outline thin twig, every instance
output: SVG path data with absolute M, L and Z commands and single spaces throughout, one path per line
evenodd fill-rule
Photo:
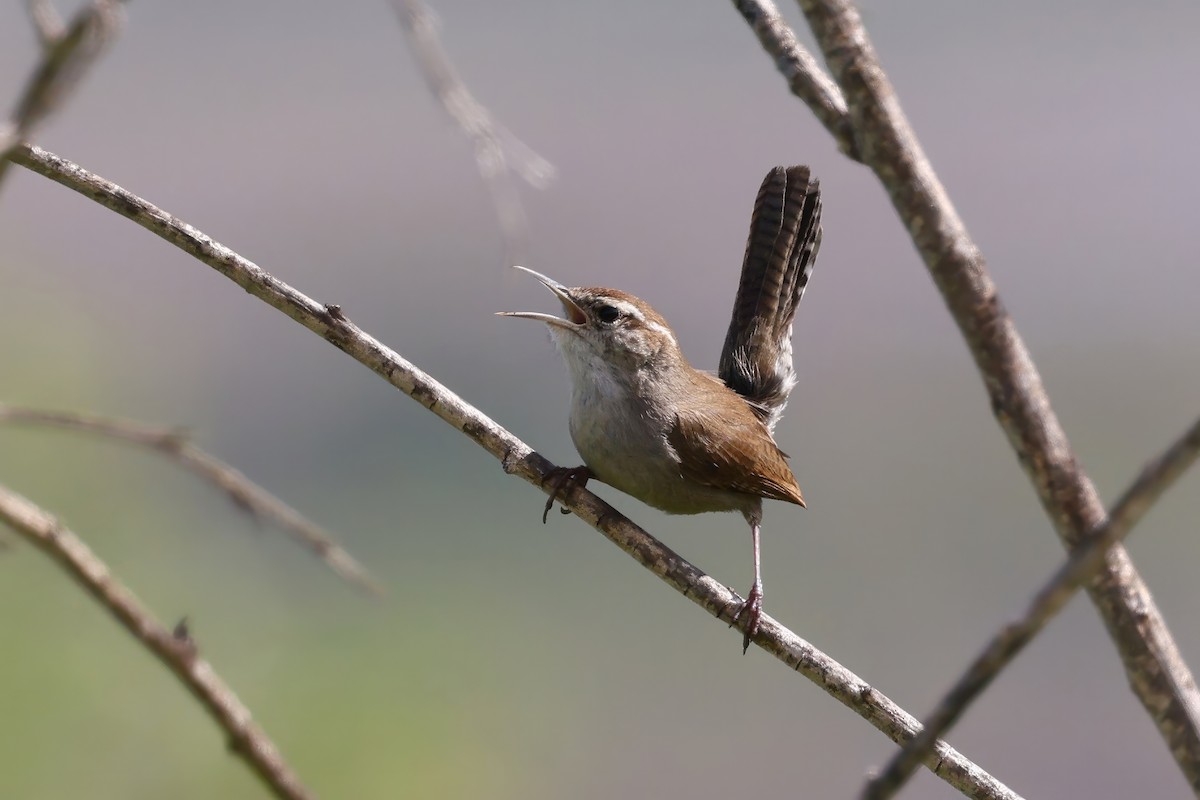
M 34 129 L 63 104 L 66 98 L 117 34 L 123 16 L 120 4 L 114 0 L 98 0 L 78 11 L 67 29 L 52 39 L 47 39 L 52 33 L 52 23 L 57 16 L 52 8 L 39 3 L 31 4 L 30 11 L 44 44 L 43 55 L 27 82 L 8 125 L 0 125 L 0 183 L 2 183 L 8 164 L 7 154 L 31 134 Z M 48 8 L 53 17 L 45 17 Z
M 24 147 L 13 154 L 14 161 L 67 187 L 136 222 L 221 273 L 242 288 L 358 360 L 499 459 L 505 471 L 541 488 L 555 466 L 504 428 L 349 321 L 341 310 L 321 305 L 200 232 L 144 200 L 74 164 L 37 147 Z M 560 501 L 674 589 L 722 621 L 731 622 L 740 598 L 669 549 L 592 493 L 576 489 Z M 824 653 L 765 615 L 755 643 L 844 703 L 894 741 L 906 741 L 917 732 L 917 720 Z M 1016 794 L 946 744 L 939 742 L 927 765 L 940 777 L 972 798 L 1015 798 Z
M 733 0 L 734 5 L 752 29 L 765 51 L 771 56 L 780 72 L 785 78 L 792 93 L 805 102 L 834 138 L 841 152 L 856 161 L 861 160 L 858 155 L 845 99 L 836 83 L 829 77 L 813 55 L 798 42 L 792 29 L 786 24 L 773 0 Z
M 494 120 L 488 109 L 476 100 L 458 75 L 437 36 L 435 16 L 422 0 L 392 0 L 392 4 L 420 68 L 432 92 L 448 114 L 472 142 L 478 169 L 491 195 L 505 242 L 505 264 L 523 263 L 528 236 L 528 222 L 518 191 L 510 177 L 513 170 L 534 188 L 543 188 L 554 178 L 555 170 L 553 166 Z
M 45 49 L 51 48 L 63 34 L 65 27 L 62 18 L 49 0 L 27 0 L 27 9 L 41 46 Z
M 1114 543 L 1121 542 L 1157 500 L 1200 456 L 1200 418 L 1190 429 L 1155 460 L 1149 463 L 1113 507 L 1104 526 L 1073 551 L 1063 565 L 1035 595 L 1024 616 L 1003 627 L 984 648 L 924 722 L 922 730 L 895 755 L 883 771 L 867 784 L 863 794 L 864 800 L 884 800 L 893 797 L 926 758 L 934 742 L 943 737 L 994 679 L 1070 600 L 1078 589 L 1104 566 L 1106 552 Z
M 182 623 L 175 633 L 166 629 L 116 577 L 79 537 L 64 527 L 52 516 L 24 498 L 0 486 L 0 520 L 49 556 L 61 567 L 182 682 L 226 734 L 230 749 L 247 763 L 276 797 L 286 800 L 312 800 L 314 796 L 305 788 L 265 732 L 253 720 L 250 712 L 208 662 L 199 657 L 195 643 Z
M 848 0 L 798 0 L 846 100 L 860 156 L 879 178 L 935 281 L 976 362 L 996 416 L 1067 548 L 1073 548 L 1103 523 L 1106 514 L 1095 488 L 1075 457 L 1027 349 L 999 297 L 984 260 L 922 150 L 872 46 L 856 7 Z M 1200 693 L 1158 608 L 1124 548 L 1118 544 L 1108 551 L 1106 567 L 1088 585 L 1089 596 L 1097 607 L 1122 658 L 1132 688 L 1156 724 L 1190 785 L 1200 794 Z
M 82 431 L 144 446 L 167 457 L 201 477 L 228 495 L 235 506 L 257 518 L 271 520 L 310 550 L 338 575 L 378 597 L 386 594 L 381 584 L 325 531 L 285 503 L 251 481 L 237 470 L 191 443 L 185 431 L 150 426 L 134 421 L 77 413 L 13 407 L 0 403 L 0 422 L 48 426 Z

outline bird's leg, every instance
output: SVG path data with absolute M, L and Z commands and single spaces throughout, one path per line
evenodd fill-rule
M 754 581 L 746 599 L 735 614 L 731 624 L 735 624 L 745 617 L 745 621 L 743 645 L 743 654 L 747 651 L 752 637 L 758 632 L 762 613 L 763 590 L 760 567 L 760 520 L 748 517 L 751 527 L 753 547 L 754 569 Z
M 547 523 L 547 517 L 554 503 L 568 485 L 573 483 L 577 488 L 584 488 L 593 474 L 586 466 L 582 465 L 574 468 L 557 467 L 550 471 L 544 480 L 543 485 L 550 484 L 551 492 L 545 506 L 543 516 L 543 523 Z M 569 509 L 563 508 L 562 513 L 566 514 L 570 513 Z

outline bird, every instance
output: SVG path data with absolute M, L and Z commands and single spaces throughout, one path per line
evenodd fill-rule
M 772 437 L 796 382 L 791 338 L 795 311 L 809 281 L 822 237 L 820 186 L 807 166 L 774 167 L 763 180 L 755 201 L 734 307 L 715 374 L 691 367 L 667 321 L 646 302 L 617 288 L 569 287 L 526 267 L 515 267 L 539 280 L 562 303 L 563 317 L 537 312 L 498 312 L 502 315 L 545 322 L 568 368 L 571 383 L 570 434 L 584 464 L 574 468 L 556 468 L 548 478 L 552 490 L 542 519 L 568 485 L 583 486 L 594 478 L 671 515 L 737 510 L 751 527 L 755 580 L 733 616 L 733 624 L 742 623 L 744 653 L 760 629 L 763 604 L 760 537 L 764 498 L 807 506 L 786 455 Z

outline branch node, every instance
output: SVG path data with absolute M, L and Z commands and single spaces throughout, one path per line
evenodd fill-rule
M 188 618 L 185 614 L 172 629 L 171 635 L 180 656 L 189 662 L 193 661 L 198 654 L 198 646 L 191 634 Z

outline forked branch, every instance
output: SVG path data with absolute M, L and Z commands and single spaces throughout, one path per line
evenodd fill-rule
M 995 414 L 1066 547 L 1074 548 L 1103 524 L 1106 514 L 1095 488 L 1078 463 L 1052 407 L 1029 352 L 998 295 L 983 258 L 926 157 L 877 56 L 855 5 L 849 0 L 798 0 L 847 105 L 857 157 L 876 173 L 927 266 L 976 363 Z M 1124 548 L 1118 544 L 1109 549 L 1104 567 L 1087 586 L 1122 658 L 1131 686 L 1153 719 L 1192 788 L 1200 794 L 1200 693 L 1153 599 Z M 819 118 L 828 111 L 806 99 Z
M 1192 466 L 1200 455 L 1200 418 L 1161 455 L 1147 465 L 1110 511 L 1105 525 L 1071 553 L 1064 564 L 1038 592 L 1022 617 L 1004 627 L 993 637 L 923 723 L 922 731 L 897 753 L 882 772 L 868 784 L 863 796 L 869 800 L 885 800 L 895 795 L 928 754 L 933 743 L 944 736 L 994 679 L 1071 599 L 1079 588 L 1103 568 L 1108 548 L 1124 539 L 1164 492 Z
M 856 161 L 860 160 L 846 103 L 840 89 L 826 73 L 815 57 L 797 41 L 795 34 L 785 22 L 773 0 L 734 0 L 734 5 L 753 31 L 764 49 L 772 58 L 793 94 L 804 102 L 834 138 L 843 153 Z
M 4 178 L 8 165 L 7 153 L 31 134 L 34 129 L 61 106 L 119 31 L 122 15 L 120 4 L 114 0 L 97 0 L 79 9 L 66 29 L 50 2 L 31 0 L 28 11 L 43 48 L 42 57 L 28 78 L 9 123 L 0 125 L 0 184 Z
M 459 76 L 437 36 L 435 16 L 422 0 L 392 0 L 393 7 L 423 75 L 432 92 L 445 111 L 470 140 L 474 149 L 477 168 L 490 194 L 504 238 L 506 264 L 523 263 L 528 240 L 528 220 L 513 178 L 514 173 L 535 188 L 543 188 L 554 178 L 555 170 L 552 164 L 532 150 L 496 121 L 490 113 L 471 93 Z

